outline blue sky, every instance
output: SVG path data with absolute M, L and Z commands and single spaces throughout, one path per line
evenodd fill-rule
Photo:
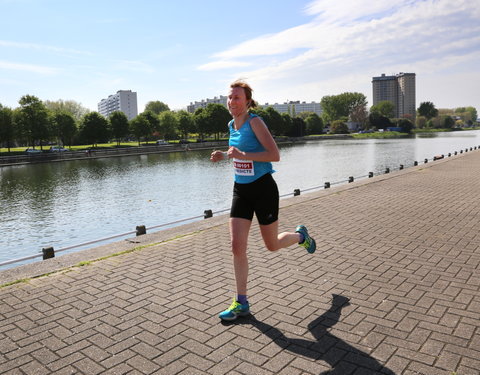
M 78 1 L 60 0 L 0 0 L 0 104 L 17 108 L 20 97 L 26 94 L 36 95 L 42 100 L 74 100 L 95 111 L 99 101 L 118 90 L 132 90 L 137 92 L 139 113 L 148 101 L 157 100 L 165 102 L 172 109 L 185 108 L 190 102 L 227 94 L 228 83 L 238 78 L 244 78 L 253 86 L 255 99 L 263 104 L 291 100 L 320 101 L 323 96 L 352 91 L 364 93 L 372 106 L 371 77 L 386 73 L 413 72 L 417 74 L 417 105 L 423 101 L 432 101 L 438 109 L 472 105 L 480 111 L 480 2 L 468 0 L 319 0 L 313 1 L 291 0 L 248 0 L 233 2 L 213 0 L 137 1 L 115 0 Z

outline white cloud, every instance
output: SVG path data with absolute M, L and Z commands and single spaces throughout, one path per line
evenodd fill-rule
M 227 60 L 220 60 L 205 64 L 204 64 L 198 67 L 198 70 L 209 71 L 223 69 L 242 67 L 246 67 L 251 65 L 250 63 L 237 61 Z
M 73 49 L 53 46 L 40 44 L 30 43 L 14 42 L 12 41 L 0 40 L 0 47 L 6 47 L 24 49 L 36 50 L 41 51 L 46 51 L 64 54 L 66 53 L 70 54 L 79 55 L 92 55 L 90 52 Z
M 381 0 L 373 2 L 369 0 L 316 0 L 304 7 L 304 12 L 313 18 L 307 23 L 252 39 L 213 54 L 211 62 L 202 65 L 203 70 L 212 70 L 228 68 L 244 68 L 239 74 L 253 80 L 257 84 L 270 89 L 278 88 L 277 93 L 286 91 L 283 100 L 294 99 L 292 92 L 298 92 L 300 101 L 311 97 L 318 101 L 323 96 L 345 91 L 355 91 L 355 87 L 369 89 L 365 94 L 370 95 L 371 87 L 371 77 L 383 73 L 413 72 L 419 74 L 429 74 L 436 71 L 442 74 L 454 74 L 462 65 L 476 61 L 480 67 L 480 55 L 475 52 L 480 50 L 480 23 L 478 19 L 480 12 L 480 3 L 463 0 L 456 1 L 454 7 L 450 0 Z M 242 61 L 249 64 L 242 67 Z M 281 81 L 280 85 L 272 81 Z M 432 93 L 438 88 L 432 87 Z
M 0 69 L 9 70 L 15 70 L 29 72 L 36 73 L 44 75 L 51 75 L 55 74 L 59 71 L 54 68 L 44 66 L 28 64 L 10 62 L 6 61 L 0 61 Z
M 396 9 L 409 3 L 413 3 L 413 1 L 395 0 L 377 0 L 373 2 L 358 1 L 352 0 L 348 1 L 328 0 L 316 0 L 318 1 L 313 1 L 305 7 L 306 14 L 313 15 L 317 15 L 317 18 L 328 23 L 348 23 L 354 20 L 359 20 L 365 18 L 371 19 L 379 15 L 392 12 Z

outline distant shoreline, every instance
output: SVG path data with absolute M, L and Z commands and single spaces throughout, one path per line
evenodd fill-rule
M 28 155 L 20 155 L 0 156 L 0 167 L 16 166 L 32 164 L 78 160 L 83 160 L 138 155 L 155 154 L 213 149 L 228 146 L 228 140 L 221 140 L 219 141 L 213 141 L 189 143 L 185 144 L 173 143 L 166 145 L 153 145 L 112 148 L 106 148 L 49 153 L 50 152 L 44 152 L 40 154 Z M 422 132 L 418 131 L 411 134 L 395 132 L 380 132 L 360 134 L 336 134 L 316 135 L 301 137 L 276 137 L 275 139 L 278 145 L 297 144 L 313 141 L 318 141 L 340 139 L 392 139 L 409 137 Z M 470 130 L 480 130 L 478 129 L 467 129 Z M 425 133 L 435 133 L 426 131 Z
M 155 154 L 178 152 L 186 152 L 190 151 L 214 149 L 228 146 L 228 140 L 222 140 L 220 141 L 213 141 L 183 144 L 174 143 L 166 145 L 154 145 L 106 149 L 108 148 L 84 150 L 60 152 L 51 153 L 45 152 L 39 154 L 31 155 L 0 156 L 0 167 L 34 164 L 42 163 L 92 159 L 138 155 Z M 330 139 L 339 139 L 352 138 L 347 135 L 334 135 L 330 136 L 309 137 L 296 137 L 294 138 L 280 137 L 276 140 L 279 145 L 304 143 L 307 141 L 314 141 Z

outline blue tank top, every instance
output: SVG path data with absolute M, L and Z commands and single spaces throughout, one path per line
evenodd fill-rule
M 254 114 L 249 114 L 249 116 L 244 124 L 237 131 L 234 127 L 234 121 L 233 119 L 228 123 L 230 132 L 229 145 L 235 147 L 244 152 L 261 152 L 265 150 L 261 143 L 260 143 L 251 127 L 250 122 L 251 119 L 258 116 Z M 233 159 L 235 178 L 235 182 L 243 184 L 251 183 L 261 177 L 268 173 L 274 173 L 271 162 L 261 162 L 257 161 Z

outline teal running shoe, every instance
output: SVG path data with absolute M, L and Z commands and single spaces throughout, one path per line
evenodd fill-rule
M 300 246 L 304 247 L 307 251 L 308 253 L 312 254 L 315 252 L 316 248 L 316 244 L 315 240 L 311 237 L 309 236 L 307 228 L 303 225 L 299 225 L 296 229 L 296 232 L 302 234 L 304 238 L 303 242 L 299 243 Z
M 241 304 L 234 298 L 232 303 L 228 309 L 224 311 L 219 314 L 219 318 L 226 321 L 230 321 L 234 320 L 239 316 L 245 316 L 250 314 L 249 304 L 248 302 L 245 304 Z

